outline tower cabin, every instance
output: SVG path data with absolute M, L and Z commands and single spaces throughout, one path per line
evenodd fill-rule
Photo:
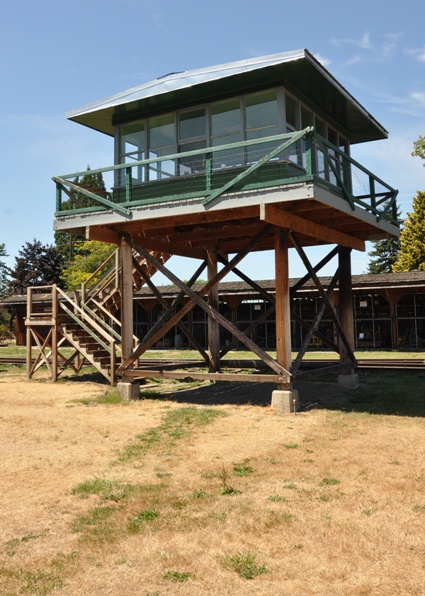
M 119 273 L 77 293 L 76 304 L 59 294 L 52 348 L 65 339 L 85 356 L 95 335 L 100 341 L 91 357 L 102 361 L 111 382 L 131 383 L 140 378 L 156 376 L 241 380 L 241 375 L 231 371 L 223 357 L 236 344 L 244 346 L 270 367 L 270 374 L 243 375 L 243 380 L 275 382 L 274 403 L 290 409 L 297 396 L 292 384 L 313 334 L 320 336 L 319 321 L 325 310 L 334 322 L 338 337 L 320 337 L 323 343 L 340 354 L 339 382 L 351 388 L 356 386 L 350 257 L 351 250 L 365 251 L 365 241 L 398 235 L 395 190 L 350 156 L 351 145 L 387 138 L 387 130 L 305 49 L 167 75 L 68 113 L 68 119 L 114 137 L 114 166 L 55 177 L 56 189 L 55 229 L 118 245 Z M 251 340 L 252 325 L 263 323 L 264 315 L 247 329 L 239 329 L 219 313 L 217 284 L 231 271 L 255 288 L 257 284 L 238 265 L 249 252 L 271 250 L 275 252 L 276 290 L 273 294 L 257 287 L 276 320 L 276 360 Z M 175 325 L 202 356 L 189 373 L 137 363 L 146 351 Z M 314 280 L 323 302 L 312 323 L 306 323 L 303 344 L 294 362 L 291 357 L 291 299 L 307 280 Z M 133 292 L 146 283 L 164 307 L 162 318 L 142 338 L 133 338 Z M 204 350 L 191 334 L 188 313 L 197 304 L 209 314 L 208 349 Z M 166 262 L 174 254 L 198 260 L 185 283 L 172 273 Z M 306 275 L 290 291 L 288 281 L 288 251 L 293 247 L 306 267 Z M 158 270 L 182 291 L 171 304 L 164 300 L 150 278 Z M 316 265 L 311 264 L 304 247 L 329 244 L 329 255 Z M 335 257 L 336 266 L 329 287 L 322 287 L 316 273 Z M 230 347 L 220 345 L 219 326 L 225 327 L 233 337 Z M 206 286 L 192 285 L 201 275 L 208 276 Z M 84 328 L 91 328 L 91 339 L 83 345 Z M 121 364 L 115 360 L 115 346 L 121 349 Z M 338 305 L 333 290 L 339 284 Z M 31 334 L 31 315 L 26 323 Z M 95 178 L 102 184 L 86 183 Z

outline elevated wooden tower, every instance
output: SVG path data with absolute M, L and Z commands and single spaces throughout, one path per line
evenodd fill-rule
M 279 389 L 289 393 L 303 355 L 325 311 L 333 318 L 338 338 L 320 337 L 324 343 L 340 353 L 342 381 L 352 386 L 355 367 L 351 286 L 350 251 L 365 249 L 365 240 L 397 236 L 396 191 L 349 155 L 352 144 L 387 138 L 387 132 L 306 49 L 185 72 L 173 73 L 69 113 L 68 118 L 115 138 L 115 165 L 90 172 L 102 175 L 105 187 L 99 191 L 80 182 L 89 172 L 78 172 L 54 178 L 57 190 L 55 229 L 115 244 L 120 248 L 119 304 L 120 308 L 122 363 L 109 379 L 115 380 L 115 373 L 125 381 L 161 375 L 177 377 L 188 373 L 137 367 L 137 359 L 176 323 L 198 348 L 206 371 L 190 372 L 191 377 L 240 380 L 240 375 L 225 371 L 221 359 L 229 347 L 220 346 L 219 329 L 221 325 L 270 367 L 272 375 L 244 375 L 244 379 L 275 381 Z M 276 361 L 249 338 L 252 327 L 241 331 L 219 313 L 217 285 L 231 270 L 253 286 L 250 276 L 239 269 L 239 264 L 250 251 L 275 250 L 276 274 L 276 294 L 260 293 L 269 304 L 268 313 L 276 309 Z M 323 300 L 323 306 L 307 329 L 302 347 L 295 361 L 291 361 L 290 300 L 307 279 L 314 279 Z M 135 346 L 133 335 L 132 305 L 136 271 L 139 279 L 148 284 L 165 307 L 162 317 Z M 183 324 L 184 317 L 197 303 L 209 316 L 208 351 L 202 350 Z M 181 255 L 201 261 L 187 284 L 180 281 L 164 263 L 170 255 Z M 182 291 L 170 306 L 161 297 L 150 277 L 153 271 L 160 271 Z M 288 280 L 288 248 L 296 249 L 306 268 L 306 275 L 289 294 Z M 331 244 L 329 256 L 313 266 L 305 254 L 305 246 Z M 329 288 L 322 287 L 316 273 L 335 256 L 337 267 Z M 208 283 L 194 292 L 192 285 L 206 268 Z M 84 294 L 76 296 L 76 306 L 84 310 Z M 333 302 L 333 289 L 339 284 L 339 305 Z M 59 307 L 59 318 L 66 313 Z

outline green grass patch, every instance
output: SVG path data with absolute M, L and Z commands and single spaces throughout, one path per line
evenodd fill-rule
M 177 583 L 182 583 L 187 581 L 190 579 L 195 578 L 195 574 L 188 572 L 181 572 L 173 570 L 168 570 L 163 574 L 163 578 Z
M 88 512 L 77 517 L 72 524 L 72 530 L 76 533 L 84 531 L 88 527 L 92 527 L 102 525 L 116 512 L 117 508 L 113 506 L 107 506 L 105 507 L 96 507 L 88 511 Z
M 249 465 L 249 459 L 245 459 L 242 463 L 234 463 L 233 466 L 233 475 L 242 477 L 245 476 L 252 474 L 255 470 L 254 468 Z
M 8 592 L 12 596 L 19 594 L 32 594 L 38 596 L 45 596 L 51 593 L 52 591 L 63 587 L 63 580 L 58 576 L 49 572 L 39 571 L 29 571 L 22 568 L 12 570 L 4 567 L 0 567 L 0 578 L 5 578 L 19 585 L 19 592 Z
M 321 482 L 320 483 L 321 486 L 327 486 L 336 485 L 340 484 L 340 481 L 338 479 L 332 478 L 323 478 Z
M 96 399 L 97 403 L 102 404 L 119 404 L 124 403 L 128 404 L 130 402 L 123 402 L 122 396 L 120 394 L 117 390 L 111 390 L 104 393 L 104 394 L 100 396 Z
M 234 556 L 227 555 L 222 559 L 222 563 L 225 568 L 236 573 L 241 577 L 248 580 L 254 579 L 256 577 L 269 571 L 265 564 L 258 564 L 256 561 L 256 552 L 250 551 L 246 553 L 239 552 Z
M 160 446 L 166 451 L 170 449 L 177 440 L 190 436 L 195 429 L 202 427 L 211 423 L 217 418 L 227 416 L 223 411 L 210 408 L 184 407 L 168 411 L 163 422 L 160 426 L 150 429 L 142 434 L 136 435 L 137 442 L 132 443 L 126 446 L 119 454 L 117 463 L 124 463 L 134 458 L 139 458 L 144 456 L 153 449 Z
M 131 533 L 139 533 L 142 529 L 143 526 L 147 523 L 152 522 L 159 517 L 159 512 L 155 509 L 147 509 L 138 513 L 137 515 L 130 519 L 127 525 L 127 530 Z
M 117 501 L 124 499 L 138 490 L 139 486 L 126 483 L 122 483 L 115 481 L 108 480 L 100 478 L 96 478 L 80 483 L 71 489 L 71 494 L 76 495 L 83 499 L 87 499 L 91 495 L 98 495 L 102 500 Z

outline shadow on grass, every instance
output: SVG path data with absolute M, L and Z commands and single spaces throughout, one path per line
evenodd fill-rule
M 320 377 L 316 379 L 296 381 L 293 388 L 299 391 L 300 411 L 306 411 L 317 409 L 324 409 L 375 414 L 409 416 L 425 417 L 425 377 L 420 374 L 408 374 L 399 371 L 359 373 L 360 387 L 354 391 L 340 388 L 337 383 L 337 376 Z M 163 392 L 160 384 L 157 389 L 159 399 L 182 403 L 205 405 L 249 405 L 265 407 L 270 406 L 272 393 L 276 386 L 272 383 L 232 382 L 221 381 L 193 388 L 181 389 L 171 392 Z M 71 375 L 65 380 L 77 383 L 82 382 L 91 382 L 105 385 L 109 384 L 100 373 L 90 371 L 79 375 Z M 155 388 L 150 393 L 149 398 L 155 399 Z
M 327 409 L 348 412 L 359 412 L 375 414 L 425 417 L 425 380 L 423 376 L 398 372 L 360 374 L 360 387 L 354 391 L 338 387 L 336 376 L 318 380 L 306 380 L 295 382 L 293 388 L 299 391 L 300 411 L 306 411 L 317 409 Z M 233 382 L 217 382 L 192 389 L 182 390 L 163 395 L 162 398 L 179 403 L 188 403 L 204 405 L 249 405 L 266 407 L 270 406 L 272 391 L 276 388 L 275 384 L 269 383 Z

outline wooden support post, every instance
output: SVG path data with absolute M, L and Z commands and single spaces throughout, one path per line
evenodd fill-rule
M 122 344 L 122 361 L 127 360 L 133 352 L 133 291 L 132 268 L 132 248 L 123 237 L 120 244 L 121 272 L 120 286 L 121 288 L 121 322 L 122 336 L 121 340 Z
M 51 348 L 52 370 L 52 381 L 56 382 L 58 377 L 58 294 L 56 290 L 56 285 L 53 285 L 52 290 L 52 335 Z
M 275 257 L 276 279 L 276 350 L 277 362 L 283 366 L 286 370 L 291 371 L 292 366 L 291 353 L 291 333 L 290 310 L 289 274 L 288 251 L 288 231 L 283 229 L 278 229 L 275 234 Z M 291 390 L 291 383 L 284 383 L 277 389 L 286 390 Z
M 343 247 L 339 247 L 339 263 L 340 267 L 339 290 L 339 320 L 347 341 L 353 353 L 355 348 L 354 325 L 352 284 L 351 269 L 351 249 Z M 357 374 L 353 374 L 353 366 L 345 342 L 340 342 L 340 365 L 347 365 L 347 367 L 342 368 L 339 377 L 339 384 L 348 388 L 356 388 L 358 385 L 358 378 Z
M 220 369 L 220 355 L 219 322 L 210 315 L 208 315 L 208 340 L 209 362 L 209 372 L 218 372 Z M 214 279 L 218 272 L 218 267 L 217 254 L 214 247 L 209 247 L 207 250 L 207 263 L 208 281 L 210 282 Z M 208 291 L 208 305 L 218 312 L 219 306 L 219 301 L 218 284 L 214 284 Z
M 388 288 L 390 289 L 385 289 L 383 294 L 384 296 L 390 304 L 391 313 L 392 341 L 392 349 L 398 349 L 398 340 L 397 317 L 397 303 L 404 294 L 406 290 L 398 288 Z

